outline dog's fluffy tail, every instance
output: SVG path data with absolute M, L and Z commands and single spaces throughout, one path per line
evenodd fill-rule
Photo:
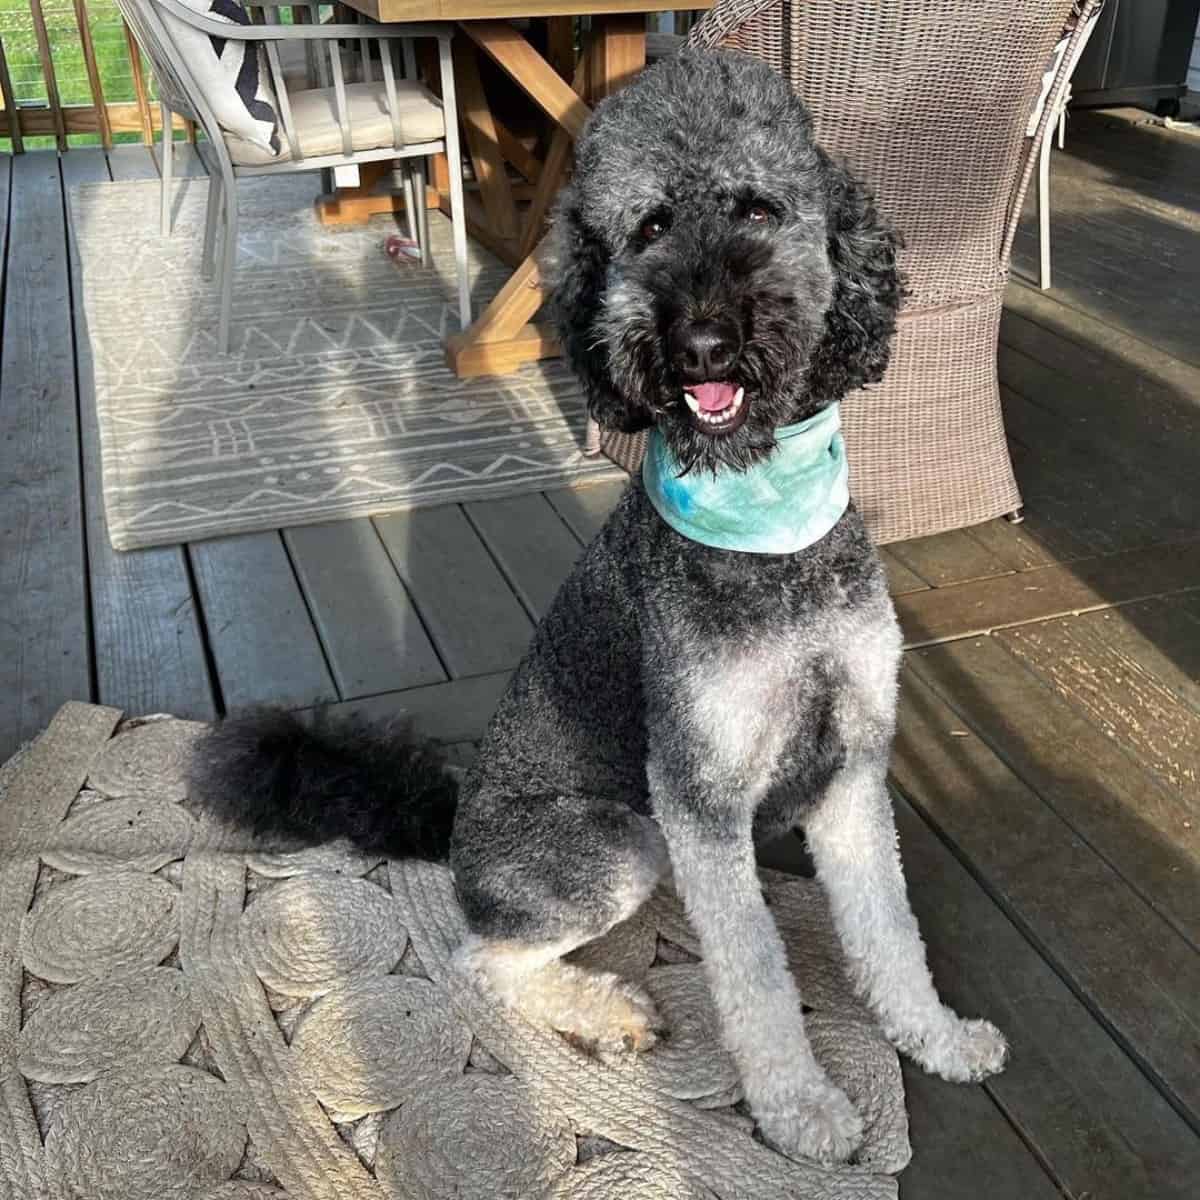
M 311 728 L 283 710 L 261 710 L 214 725 L 198 742 L 191 770 L 190 799 L 218 816 L 225 824 L 283 844 L 313 846 L 344 837 L 365 853 L 394 858 L 447 859 L 458 788 L 436 746 L 413 738 L 406 727 L 374 728 L 356 721 L 326 721 Z

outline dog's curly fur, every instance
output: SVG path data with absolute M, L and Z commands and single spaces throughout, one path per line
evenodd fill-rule
M 214 731 L 198 761 L 196 793 L 246 821 L 316 838 L 345 834 L 393 854 L 447 851 L 471 932 L 460 962 L 526 1015 L 593 1042 L 600 1051 L 654 1043 L 652 1003 L 629 983 L 563 962 L 561 957 L 631 915 L 670 870 L 698 933 L 724 1033 L 763 1137 L 785 1153 L 832 1161 L 851 1156 L 862 1134 L 859 1115 L 814 1059 L 805 1037 L 802 1006 L 755 872 L 754 842 L 802 825 L 856 984 L 894 1043 L 928 1069 L 953 1080 L 979 1079 L 1003 1066 L 1005 1039 L 987 1022 L 961 1020 L 938 1000 L 905 891 L 885 777 L 894 720 L 900 638 L 880 564 L 853 509 L 817 544 L 790 556 L 719 551 L 687 540 L 665 524 L 635 484 L 564 584 L 507 691 L 460 792 L 451 841 L 413 835 L 414 804 L 444 814 L 451 800 L 429 778 L 430 761 L 401 741 L 354 744 L 371 769 L 355 778 L 335 744 L 309 745 L 300 726 L 236 722 Z M 691 470 L 736 471 L 772 452 L 778 426 L 808 417 L 884 371 L 901 291 L 893 239 L 865 189 L 814 145 L 807 111 L 770 69 L 744 56 L 681 52 L 599 106 L 578 146 L 576 171 L 558 210 L 555 318 L 596 417 L 611 428 L 657 427 Z M 745 387 L 745 421 L 726 432 L 707 431 L 689 415 L 673 345 L 698 321 L 721 327 L 735 352 L 722 381 Z M 235 792 L 225 766 L 237 762 Z

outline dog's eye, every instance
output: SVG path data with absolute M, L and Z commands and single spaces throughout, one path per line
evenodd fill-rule
M 657 218 L 650 218 L 643 223 L 639 230 L 640 236 L 644 241 L 649 242 L 656 240 L 666 232 L 667 226 L 664 220 Z
M 756 204 L 750 206 L 746 211 L 745 218 L 749 223 L 761 225 L 766 224 L 769 220 L 771 215 L 768 209 L 762 205 Z

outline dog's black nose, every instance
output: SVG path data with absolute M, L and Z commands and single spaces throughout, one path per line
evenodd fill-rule
M 740 336 L 736 327 L 729 323 L 714 320 L 677 323 L 670 336 L 670 346 L 672 361 L 676 371 L 684 383 L 699 383 L 725 379 L 736 361 L 740 350 Z

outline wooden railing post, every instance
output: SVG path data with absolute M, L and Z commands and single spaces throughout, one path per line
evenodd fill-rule
M 153 124 L 148 97 L 140 49 L 135 37 L 127 25 L 122 21 L 128 52 L 132 77 L 138 109 L 141 120 L 143 140 L 146 146 L 153 146 Z
M 57 145 L 60 152 L 66 152 L 68 145 L 57 81 L 41 0 L 30 0 L 30 7 L 48 99 L 54 122 L 54 129 Z
M 0 39 L 0 95 L 3 99 L 4 109 L 7 118 L 8 130 L 14 153 L 22 153 L 24 149 L 22 130 L 21 115 L 16 103 L 8 67 L 2 39 Z
M 112 148 L 112 131 L 90 29 L 89 19 L 85 0 L 74 0 L 75 15 L 91 93 L 96 111 L 98 129 L 103 147 L 106 151 Z

